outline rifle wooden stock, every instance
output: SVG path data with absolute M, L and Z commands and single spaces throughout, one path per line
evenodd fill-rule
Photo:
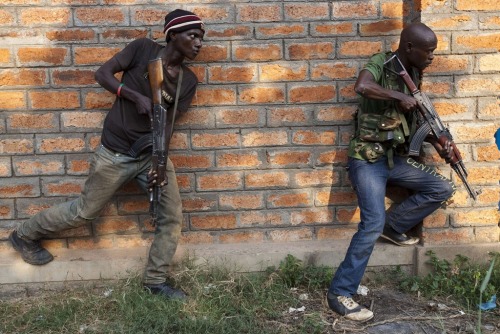
M 476 192 L 472 189 L 467 181 L 468 173 L 463 163 L 461 154 L 457 147 L 449 130 L 445 127 L 431 102 L 427 96 L 418 89 L 404 67 L 399 58 L 395 57 L 400 65 L 401 69 L 398 73 L 411 94 L 417 100 L 417 108 L 425 122 L 419 128 L 414 135 L 410 144 L 410 155 L 418 156 L 420 152 L 420 148 L 423 142 L 428 135 L 432 135 L 442 147 L 448 142 L 450 143 L 452 150 L 452 157 L 446 161 L 460 178 L 471 198 L 476 200 L 477 196 Z
M 152 149 L 152 161 L 151 172 L 157 175 L 156 183 L 150 194 L 150 213 L 152 217 L 152 224 L 156 224 L 158 213 L 158 207 L 161 197 L 161 190 L 162 184 L 168 182 L 166 177 L 167 149 L 167 137 L 166 133 L 167 111 L 161 104 L 162 94 L 163 71 L 161 58 L 157 58 L 149 62 L 148 67 L 148 72 L 149 80 L 152 92 L 153 108 L 153 112 L 151 121 L 152 139 L 153 144 Z

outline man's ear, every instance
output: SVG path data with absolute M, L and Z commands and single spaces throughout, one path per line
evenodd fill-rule
M 173 42 L 176 38 L 176 34 L 178 33 L 174 32 L 171 32 L 170 34 L 170 38 Z
M 407 42 L 406 47 L 406 51 L 407 53 L 411 52 L 411 51 L 413 47 L 413 46 L 412 42 Z

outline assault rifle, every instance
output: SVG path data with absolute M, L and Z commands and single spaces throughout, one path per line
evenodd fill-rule
M 426 95 L 417 88 L 398 57 L 395 54 L 388 62 L 393 58 L 397 59 L 398 64 L 401 68 L 397 73 L 402 79 L 407 88 L 410 90 L 411 94 L 417 101 L 418 109 L 424 121 L 417 130 L 412 139 L 409 149 L 409 156 L 418 156 L 423 142 L 428 135 L 432 136 L 437 140 L 440 145 L 444 146 L 447 140 L 450 142 L 452 150 L 452 157 L 446 161 L 456 173 L 464 185 L 470 197 L 476 200 L 477 196 L 468 183 L 467 180 L 468 173 L 463 163 L 461 155 L 453 140 L 452 135 L 442 122 L 429 99 Z
M 163 75 L 162 62 L 161 58 L 151 60 L 148 64 L 148 76 L 152 92 L 153 110 L 151 121 L 152 141 L 152 161 L 151 172 L 157 175 L 156 183 L 151 191 L 149 199 L 150 205 L 149 211 L 152 218 L 152 224 L 155 226 L 158 214 L 158 207 L 161 196 L 161 189 L 162 185 L 168 183 L 168 179 L 166 175 L 166 168 L 168 152 L 168 144 L 170 140 L 170 135 L 166 133 L 167 129 L 167 110 L 161 105 L 162 97 L 162 89 Z

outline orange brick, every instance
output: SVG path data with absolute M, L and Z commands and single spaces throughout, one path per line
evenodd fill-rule
M 237 167 L 241 168 L 250 167 L 258 167 L 262 165 L 262 163 L 259 158 L 257 152 L 249 152 L 251 153 L 243 152 L 229 152 L 227 153 L 218 153 L 216 159 L 218 167 Z
M 341 223 L 358 223 L 360 220 L 360 213 L 359 208 L 353 208 L 341 207 L 343 208 L 338 208 L 336 214 L 336 220 Z
M 184 212 L 189 212 L 210 211 L 215 211 L 217 208 L 217 201 L 215 197 L 211 196 L 190 196 L 187 198 L 182 198 L 182 207 Z
M 157 10 L 150 8 L 144 9 L 136 9 L 131 11 L 131 15 L 136 25 L 141 26 L 149 26 L 153 25 L 153 26 L 164 23 L 164 18 L 167 13 L 163 10 L 157 9 Z M 117 0 L 117 4 L 120 4 Z
M 381 13 L 383 17 L 390 17 L 395 18 L 406 17 L 410 14 L 410 10 L 409 6 L 402 2 L 389 2 L 387 3 L 381 3 Z
M 338 205 L 355 205 L 357 202 L 356 194 L 352 190 L 346 191 L 339 189 L 334 190 L 327 190 L 323 191 L 323 190 L 317 192 L 315 196 L 315 206 Z
M 369 36 L 390 35 L 399 35 L 399 34 L 403 28 L 403 23 L 402 19 L 390 19 L 388 20 L 383 20 L 365 24 L 361 23 L 359 28 L 361 36 Z
M 136 219 L 129 217 L 104 217 L 100 218 L 93 222 L 93 226 L 95 227 L 95 231 L 97 235 L 101 235 L 121 233 L 135 233 L 139 232 L 138 223 Z
M 74 138 L 68 137 L 70 138 L 59 136 L 51 137 L 39 138 L 39 151 L 45 153 L 71 152 L 82 152 L 85 148 L 85 141 L 81 138 Z
M 328 36 L 347 35 L 351 35 L 356 32 L 355 28 L 355 24 L 348 22 L 329 22 L 325 23 L 319 23 L 311 24 L 311 34 L 314 36 Z
M 479 67 L 480 72 L 499 72 L 500 70 L 498 66 L 498 65 L 500 61 L 500 56 L 499 54 L 495 54 L 493 55 L 488 55 L 480 56 L 478 61 Z
M 475 11 L 496 11 L 500 10 L 500 3 L 494 0 L 475 1 L 457 0 L 456 3 L 456 9 L 460 11 L 466 11 L 470 10 Z
M 258 86 L 260 87 L 243 88 L 240 92 L 239 97 L 239 101 L 242 103 L 252 104 L 275 103 L 283 103 L 285 100 L 285 93 L 282 87 Z
M 310 192 L 302 192 L 299 190 L 296 192 L 274 192 L 273 194 L 269 195 L 267 199 L 268 207 L 271 208 L 309 207 L 312 206 L 312 200 Z
M 119 41 L 123 40 L 130 41 L 141 38 L 147 37 L 149 31 L 145 29 L 108 29 L 102 33 L 103 39 L 107 41 Z
M 334 106 L 330 106 L 324 107 L 320 109 L 317 115 L 317 120 L 324 122 L 352 122 L 354 119 L 354 115 L 357 109 L 356 106 L 350 105 L 336 105 Z
M 46 129 L 57 130 L 59 127 L 57 115 L 51 113 L 43 114 L 10 114 L 7 120 L 9 129 L 23 130 Z
M 89 249 L 87 250 L 96 249 L 104 249 L 113 248 L 113 240 L 110 238 L 101 238 L 97 239 L 93 238 L 87 238 L 85 239 L 74 239 L 68 240 L 68 248 L 71 249 Z
M 260 66 L 259 74 L 260 72 L 260 80 L 263 82 L 288 81 L 301 81 L 306 79 L 308 69 L 307 65 L 303 64 L 264 64 Z
M 55 47 L 22 47 L 18 49 L 18 54 L 19 61 L 23 64 L 35 64 L 58 65 L 62 65 L 65 63 L 68 56 L 68 49 L 60 47 L 59 48 Z
M 271 165 L 279 166 L 283 167 L 292 166 L 298 166 L 309 165 L 311 162 L 311 152 L 307 151 L 293 151 L 288 150 L 284 151 L 280 151 L 268 152 L 268 160 Z
M 37 7 L 35 8 L 20 8 L 20 12 L 19 16 L 21 25 L 25 26 L 40 25 L 52 25 L 68 26 L 70 22 L 71 14 L 70 8 L 43 8 Z
M 500 227 L 496 226 L 493 226 L 489 227 L 475 227 L 475 242 L 478 243 L 498 243 L 500 240 Z
M 357 68 L 354 64 L 346 62 L 334 62 L 332 63 L 318 63 L 313 65 L 311 69 L 311 78 L 316 80 L 331 79 L 352 79 L 356 77 L 357 73 Z
M 42 181 L 42 187 L 44 195 L 49 196 L 76 196 L 80 194 L 83 187 L 84 179 L 79 179 L 72 176 L 71 180 L 58 178 L 59 179 L 45 178 Z
M 236 93 L 234 88 L 217 88 L 199 87 L 197 91 L 192 103 L 193 106 L 221 105 L 234 105 L 236 102 Z
M 322 227 L 317 230 L 317 239 L 320 240 L 347 240 L 351 239 L 354 234 L 355 234 L 357 230 L 352 228 L 340 227 Z
M 489 123 L 470 123 L 462 125 L 457 124 L 452 126 L 450 131 L 452 132 L 455 140 L 459 142 L 476 141 L 480 140 L 489 142 L 494 134 L 498 127 L 497 125 Z
M 292 125 L 304 125 L 310 121 L 311 117 L 310 113 L 303 108 L 297 107 L 283 107 L 281 108 L 273 108 L 269 110 L 269 120 L 268 124 L 269 126 Z
M 102 64 L 113 56 L 121 50 L 120 48 L 104 47 L 75 47 L 74 52 L 74 61 L 76 65 L 91 65 Z
M 443 73 L 441 74 L 452 73 L 457 74 L 461 72 L 466 72 L 471 66 L 469 57 L 459 56 L 440 56 L 435 58 L 434 59 L 432 65 L 426 68 L 426 73 Z
M 377 41 L 364 41 L 349 41 L 341 42 L 339 51 L 341 56 L 345 56 L 358 57 L 363 56 L 367 57 L 382 50 L 382 43 Z
M 459 49 L 462 51 L 477 52 L 485 52 L 500 51 L 500 33 L 491 33 L 487 34 L 458 35 L 454 37 L 455 43 L 457 45 L 457 49 Z
M 256 77 L 257 71 L 255 66 L 250 66 L 246 65 L 247 66 L 215 66 L 209 68 L 209 81 L 217 83 L 240 82 L 247 83 L 253 81 Z
M 68 42 L 73 41 L 89 41 L 96 40 L 97 37 L 95 32 L 90 29 L 64 29 L 62 30 L 51 30 L 46 32 L 45 35 L 49 40 L 54 41 Z
M 193 154 L 189 155 L 175 154 L 169 154 L 169 157 L 173 163 L 176 168 L 192 169 L 193 168 L 208 168 L 213 166 L 213 159 L 209 155 L 205 154 Z
M 264 4 L 260 5 L 249 5 L 247 4 L 238 8 L 237 7 L 239 20 L 242 22 L 265 22 L 280 21 L 282 16 L 281 5 L 268 5 Z
M 319 129 L 303 130 L 295 131 L 292 136 L 292 143 L 298 145 L 334 145 L 336 141 L 336 131 L 331 131 L 325 130 L 318 128 Z
M 291 23 L 287 24 L 275 24 L 268 26 L 259 26 L 261 25 L 255 27 L 256 33 L 259 37 L 265 38 L 272 37 L 299 37 L 304 36 L 307 32 L 307 27 L 303 24 L 296 24 Z
M 305 21 L 314 20 L 329 19 L 329 10 L 328 3 L 308 4 L 296 3 L 298 4 L 285 4 L 285 19 L 288 20 L 307 20 Z
M 333 215 L 334 208 L 323 207 L 325 208 L 318 209 L 295 211 L 291 212 L 290 220 L 292 225 L 315 224 L 327 224 L 333 221 Z
M 191 215 L 190 222 L 190 226 L 194 229 L 211 230 L 232 229 L 236 227 L 236 218 L 234 214 L 208 214 L 200 215 Z
M 332 102 L 336 97 L 336 93 L 335 86 L 331 85 L 320 85 L 316 84 L 314 85 L 296 85 L 292 86 L 289 90 L 289 98 L 290 102 L 295 103 L 309 103 L 328 102 Z
M 306 240 L 312 240 L 313 236 L 313 232 L 308 228 L 303 228 L 301 229 L 286 229 L 274 230 L 269 232 L 269 237 L 270 241 L 277 242 L 288 242 Z
M 494 98 L 479 98 L 479 117 L 482 119 L 486 119 L 499 118 L 500 116 L 500 102 L 498 99 Z
M 8 157 L 4 157 L 0 158 L 0 177 L 8 177 L 12 176 L 12 172 L 11 159 Z
M 19 159 L 15 158 L 13 162 L 14 169 L 17 176 L 27 176 L 34 175 L 32 176 L 43 175 L 52 175 L 56 174 L 62 175 L 64 172 L 64 165 L 62 159 L 56 159 L 42 156 L 33 158 L 29 157 Z
M 249 210 L 260 209 L 264 208 L 263 194 L 259 193 L 251 193 L 249 194 L 241 193 L 231 194 L 221 194 L 219 197 L 219 201 L 220 209 L 225 210 Z
M 209 109 L 199 109 L 191 108 L 187 112 L 180 115 L 176 120 L 176 125 L 180 126 L 189 127 L 213 127 L 213 124 L 215 124 L 215 116 L 213 112 Z
M 438 210 L 434 212 L 423 220 L 423 228 L 428 229 L 443 228 L 448 226 L 448 215 L 447 215 L 445 210 L 438 209 Z
M 84 25 L 95 25 L 104 23 L 107 24 L 125 24 L 125 15 L 123 11 L 120 7 L 102 8 L 96 7 L 80 8 L 75 9 L 74 16 L 75 14 L 75 20 Z
M 107 91 L 92 91 L 84 93 L 84 109 L 110 109 L 116 97 L 115 95 Z
M 233 190 L 242 189 L 242 177 L 241 173 L 236 172 L 234 173 L 215 173 L 197 176 L 197 189 L 201 191 L 218 190 Z
M 14 14 L 6 10 L 0 10 L 0 25 L 4 26 L 11 25 L 14 23 Z
M 229 51 L 228 53 L 229 47 L 226 45 L 203 45 L 203 46 L 199 54 L 196 58 L 197 61 L 204 62 L 211 62 L 229 60 Z
M 90 159 L 89 155 L 69 155 L 71 156 L 67 156 L 66 163 L 67 173 L 71 175 L 71 174 L 76 175 L 84 175 L 88 174 L 90 166 Z
M 259 231 L 243 231 L 241 232 L 236 232 L 221 234 L 219 237 L 219 241 L 222 243 L 241 243 L 256 242 L 260 242 L 264 241 L 265 237 L 264 233 Z
M 330 150 L 323 152 L 320 153 L 317 160 L 317 163 L 322 165 L 327 164 L 347 164 L 348 158 L 348 149 L 344 149 L 340 148 L 342 149 L 336 149 Z
M 477 145 L 476 147 L 477 155 L 477 161 L 483 162 L 490 161 L 496 161 L 500 160 L 500 149 L 499 151 L 496 145 L 482 146 Z
M 282 50 L 281 45 L 268 43 L 267 44 L 249 45 L 235 45 L 234 58 L 238 61 L 267 61 L 280 60 L 282 57 Z
M 118 212 L 123 215 L 126 214 L 139 214 L 148 212 L 149 208 L 149 203 L 147 197 L 144 195 L 136 195 L 138 196 L 126 197 L 120 197 L 118 201 Z
M 250 172 L 245 174 L 245 188 L 251 189 L 254 188 L 269 188 L 284 187 L 288 186 L 290 181 L 288 173 L 276 171 L 270 172 Z
M 459 227 L 468 226 L 482 226 L 493 225 L 498 226 L 498 222 L 500 221 L 500 214 L 497 208 L 492 209 L 488 209 L 476 208 L 471 210 L 455 212 L 452 216 L 453 220 L 453 226 Z
M 0 48 L 0 63 L 7 64 L 11 62 L 12 60 L 12 54 L 10 49 Z
M 254 108 L 241 108 L 236 109 L 225 109 L 216 111 L 216 120 L 217 124 L 223 127 L 230 126 L 230 127 L 241 126 L 254 126 L 263 125 L 265 119 L 261 119 L 259 110 Z
M 240 217 L 240 224 L 246 226 L 259 226 L 278 225 L 282 225 L 284 222 L 284 220 L 281 213 L 271 212 L 265 212 L 261 210 L 256 211 L 245 211 L 241 212 Z
M 288 52 L 290 60 L 297 60 L 322 59 L 326 59 L 331 58 L 334 54 L 335 48 L 332 42 L 318 42 L 314 43 L 293 43 L 288 46 Z
M 428 229 L 424 230 L 422 234 L 422 238 L 424 245 L 454 245 L 459 244 L 470 243 L 474 242 L 474 235 L 473 228 L 447 228 L 443 229 Z
M 47 78 L 47 74 L 45 70 L 27 69 L 21 69 L 17 70 L 4 70 L 0 71 L 0 86 L 36 86 L 45 85 Z
M 233 16 L 229 6 L 221 5 L 218 6 L 213 4 L 209 6 L 197 6 L 189 7 L 189 10 L 193 12 L 202 18 L 204 22 L 212 22 L 217 23 L 228 22 L 226 23 L 232 22 Z
M 206 33 L 210 38 L 211 40 L 218 39 L 250 39 L 252 35 L 252 28 L 248 26 L 240 26 L 233 27 L 212 27 L 208 29 Z
M 196 232 L 191 232 L 183 233 L 180 238 L 179 240 L 179 244 L 198 244 L 213 243 L 214 241 L 214 237 L 210 232 L 198 231 Z
M 344 1 L 340 2 L 332 2 L 332 17 L 339 19 L 346 18 L 354 18 L 359 19 L 364 18 L 377 17 L 377 9 L 374 3 L 370 3 L 363 1 Z
M 243 139 L 242 145 L 245 147 L 270 146 L 284 145 L 288 143 L 288 134 L 284 131 L 252 131 L 248 132 L 242 132 L 242 141 Z
M 96 71 L 90 70 L 82 70 L 76 69 L 78 70 L 54 70 L 52 73 L 52 78 L 55 85 L 65 86 L 82 85 L 91 85 L 95 84 L 95 80 L 94 76 Z
M 74 109 L 80 107 L 79 94 L 75 91 L 50 91 L 47 90 L 43 91 L 32 91 L 28 94 L 31 101 L 32 108 L 37 109 Z
M 32 154 L 34 151 L 34 140 L 32 136 L 25 136 L 29 138 L 23 138 L 19 139 L 17 134 L 15 137 L 0 137 L 0 152 L 3 154 Z
M 330 169 L 328 170 L 313 170 L 309 171 L 299 172 L 295 174 L 295 178 L 294 180 L 297 185 L 302 188 L 304 187 L 319 186 L 321 185 L 326 186 L 338 183 L 339 177 L 335 172 Z
M 98 129 L 102 128 L 103 121 L 106 115 L 105 113 L 95 112 L 62 112 L 61 115 L 61 123 L 64 128 L 79 128 L 86 129 L 93 128 Z
M 14 201 L 12 200 L 2 200 L 0 204 L 0 218 L 3 219 L 10 219 L 14 218 L 15 207 L 14 206 Z M 0 236 L 2 239 L 8 236 L 6 235 L 4 236 Z
M 180 149 L 184 150 L 189 148 L 188 138 L 186 133 L 174 132 L 171 138 L 170 145 L 169 144 L 170 150 L 180 150 Z

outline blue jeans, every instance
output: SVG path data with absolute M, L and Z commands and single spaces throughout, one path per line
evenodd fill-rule
M 100 212 L 123 184 L 135 179 L 143 190 L 147 192 L 147 175 L 151 165 L 151 153 L 145 153 L 136 158 L 114 152 L 101 145 L 96 151 L 91 162 L 90 171 L 82 192 L 79 197 L 71 201 L 59 204 L 40 212 L 21 224 L 17 229 L 18 235 L 33 240 L 37 240 L 60 231 L 81 226 L 90 222 L 99 216 Z M 159 284 L 165 282 L 167 271 L 177 247 L 177 243 L 181 233 L 182 221 L 182 211 L 181 200 L 175 173 L 172 162 L 168 158 L 166 174 L 168 178 L 168 184 L 162 188 L 162 194 L 158 212 L 158 219 L 154 238 L 150 248 L 148 262 L 145 269 L 144 284 Z
M 345 257 L 343 261 L 338 268 L 331 282 L 329 293 L 350 297 L 355 294 L 363 276 L 376 241 L 382 233 L 385 224 L 390 225 L 397 233 L 404 233 L 418 224 L 427 216 L 436 210 L 448 199 L 452 196 L 456 189 L 453 183 L 436 172 L 432 168 L 417 162 L 409 157 L 395 156 L 393 169 L 388 168 L 387 158 L 382 158 L 373 163 L 358 159 L 348 158 L 349 178 L 357 196 L 361 220 L 358 226 L 358 230 L 352 238 Z M 413 194 L 398 205 L 386 215 L 385 208 L 386 184 L 398 186 L 412 190 Z

